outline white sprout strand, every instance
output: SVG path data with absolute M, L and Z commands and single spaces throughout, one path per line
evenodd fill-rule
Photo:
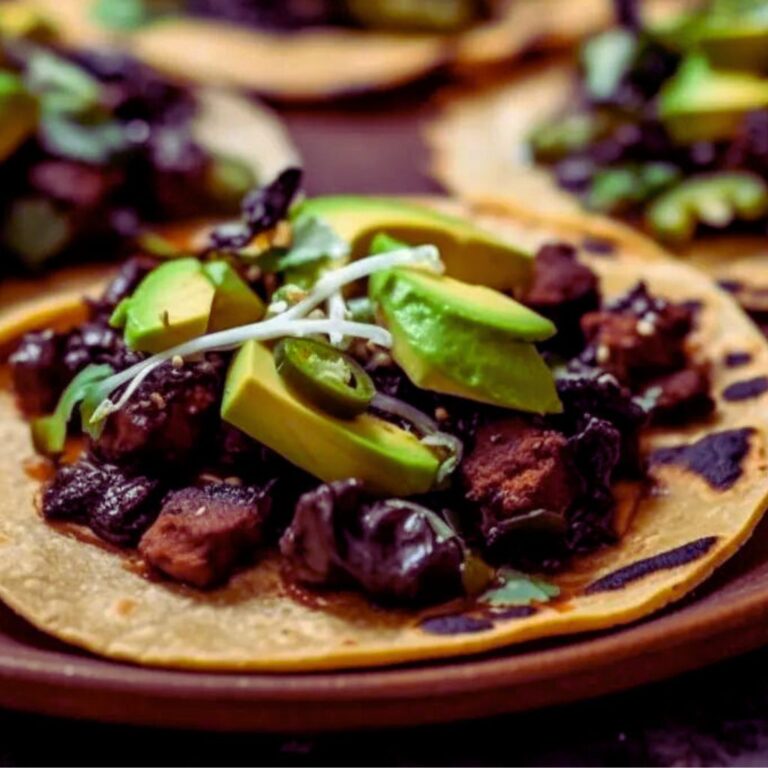
M 302 317 L 348 284 L 367 277 L 379 271 L 399 266 L 412 266 L 421 265 L 441 274 L 444 270 L 444 266 L 441 262 L 438 249 L 432 245 L 424 245 L 419 247 L 401 249 L 387 253 L 368 257 L 351 263 L 339 269 L 326 272 L 315 284 L 310 295 L 279 316 L 284 319 Z
M 368 276 L 378 271 L 398 266 L 423 265 L 437 272 L 444 270 L 437 247 L 430 245 L 401 249 L 384 254 L 368 257 L 351 263 L 339 269 L 328 272 L 316 283 L 310 295 L 286 311 L 268 320 L 209 334 L 179 345 L 140 362 L 104 381 L 102 387 L 107 398 L 116 389 L 140 374 L 149 366 L 159 364 L 174 357 L 184 357 L 205 352 L 230 350 L 249 340 L 267 340 L 289 335 L 303 335 L 302 331 L 293 324 L 339 291 L 346 285 Z M 384 329 L 374 325 L 335 320 L 316 320 L 314 329 L 304 333 L 337 334 L 366 338 L 385 347 L 391 347 L 391 335 Z M 96 423 L 102 418 L 118 409 L 109 400 L 105 399 L 96 410 L 91 418 L 91 423 Z M 326 330 L 320 330 L 320 323 L 325 323 Z
M 448 457 L 441 463 L 437 477 L 438 484 L 453 473 L 462 460 L 464 447 L 462 441 L 454 435 L 439 431 L 437 423 L 423 412 L 403 401 L 393 397 L 378 393 L 374 397 L 372 404 L 375 408 L 399 417 L 412 424 L 422 436 L 420 441 L 426 446 L 447 449 Z
M 157 361 L 147 365 L 144 369 L 135 376 L 117 401 L 113 403 L 108 399 L 104 399 L 91 416 L 90 423 L 96 423 L 106 416 L 110 413 L 120 410 L 130 399 L 135 392 L 147 377 L 160 365 L 162 361 Z M 105 395 L 109 395 L 115 388 L 111 388 L 108 392 L 104 386 Z M 102 383 L 102 386 L 109 383 L 111 376 Z
M 431 435 L 438 432 L 438 427 L 435 421 L 418 409 L 403 401 L 393 397 L 377 392 L 372 402 L 372 406 L 377 409 L 398 417 L 414 425 L 420 434 L 427 435 Z
M 341 291 L 337 291 L 328 299 L 327 304 L 328 315 L 331 320 L 344 320 L 347 315 L 347 307 Z M 334 333 L 329 336 L 330 343 L 337 346 L 341 344 L 344 337 L 338 333 Z
M 460 464 L 463 458 L 464 446 L 461 440 L 457 437 L 448 433 L 443 432 L 439 432 L 422 438 L 421 442 L 428 446 L 447 449 L 448 453 L 448 457 L 442 463 L 438 471 L 437 480 L 440 483 L 452 474 Z
M 329 335 L 334 333 L 367 339 L 383 347 L 392 347 L 392 336 L 386 329 L 372 324 L 324 319 L 311 320 L 307 319 L 286 321 L 280 316 L 270 321 L 253 324 L 195 339 L 155 355 L 105 380 L 100 387 L 105 397 L 92 416 L 90 422 L 96 423 L 106 416 L 122 408 L 141 383 L 159 365 L 173 358 L 194 355 L 204 351 L 225 351 L 251 340 L 264 341 L 287 336 L 301 337 L 312 335 Z M 130 385 L 115 403 L 107 399 L 113 391 L 129 381 Z M 218 338 L 222 343 L 211 343 Z

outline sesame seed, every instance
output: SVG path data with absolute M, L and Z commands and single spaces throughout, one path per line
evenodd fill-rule
M 449 418 L 449 414 L 447 410 L 443 407 L 437 407 L 434 412 L 435 417 L 437 421 L 442 422 L 446 422 Z
M 163 410 L 166 406 L 166 402 L 162 395 L 158 392 L 152 392 L 150 395 L 150 400 L 159 408 L 157 409 Z
M 205 506 L 201 506 L 195 511 L 194 516 L 198 517 L 202 516 L 207 512 L 207 508 Z
M 243 482 L 242 479 L 236 476 L 231 476 L 224 479 L 224 483 L 231 486 L 242 486 Z
M 171 362 L 173 368 L 178 369 L 182 368 L 184 364 L 183 358 L 179 355 L 173 355 Z
M 605 345 L 598 345 L 596 352 L 596 359 L 599 364 L 603 364 L 609 361 L 610 357 L 610 349 Z
M 644 319 L 637 322 L 636 327 L 637 333 L 642 336 L 648 337 L 653 335 L 655 331 L 655 327 L 653 323 L 646 319 Z

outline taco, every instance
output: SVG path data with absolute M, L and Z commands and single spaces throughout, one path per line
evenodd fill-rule
M 14 6 L 0 6 L 0 161 L 5 184 L 0 206 L 0 273 L 38 270 L 91 251 L 105 258 L 145 224 L 236 213 L 243 194 L 260 178 L 269 178 L 296 160 L 296 154 L 279 123 L 269 110 L 220 88 L 189 88 L 167 78 L 127 55 L 95 49 L 65 49 L 35 14 L 13 14 Z
M 442 118 L 430 130 L 436 176 L 454 193 L 502 194 L 523 202 L 534 198 L 549 211 L 582 217 L 584 211 L 611 216 L 634 225 L 724 282 L 748 309 L 765 313 L 768 204 L 768 4 L 763 0 L 711 0 L 701 9 L 656 24 L 640 18 L 629 3 L 620 3 L 622 24 L 585 42 L 576 63 L 570 59 L 534 64 L 514 78 L 488 89 L 450 101 Z
M 609 15 L 602 0 L 583 0 L 577 4 L 564 0 L 339 0 L 273 3 L 262 0 L 239 0 L 223 3 L 206 0 L 185 0 L 130 3 L 130 9 L 118 3 L 89 0 L 34 0 L 34 4 L 48 15 L 71 39 L 85 45 L 97 40 L 127 45 L 141 58 L 162 69 L 203 82 L 224 83 L 254 90 L 276 98 L 307 100 L 388 88 L 413 81 L 450 62 L 466 65 L 488 64 L 517 57 L 534 47 L 564 46 L 608 23 Z
M 532 639 L 605 628 L 640 618 L 683 596 L 736 551 L 759 521 L 768 491 L 765 446 L 768 346 L 731 298 L 694 270 L 619 238 L 598 240 L 573 224 L 525 214 L 494 202 L 469 210 L 446 201 L 348 197 L 310 199 L 291 206 L 301 174 L 291 169 L 244 200 L 242 220 L 173 239 L 180 252 L 161 261 L 144 254 L 127 261 L 98 297 L 74 310 L 68 296 L 56 317 L 16 306 L 16 329 L 34 329 L 8 345 L 7 385 L 0 394 L 0 597 L 41 630 L 102 655 L 145 664 L 214 669 L 302 670 L 376 665 L 484 651 Z

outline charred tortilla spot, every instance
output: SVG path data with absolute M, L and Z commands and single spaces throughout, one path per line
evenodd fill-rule
M 733 383 L 726 388 L 723 392 L 723 398 L 728 401 L 732 402 L 736 402 L 757 397 L 768 391 L 768 377 L 764 376 L 760 376 L 754 378 Z
M 616 251 L 616 243 L 609 239 L 597 237 L 585 237 L 581 243 L 582 248 L 590 254 L 598 256 L 614 256 Z
M 451 614 L 427 619 L 421 622 L 420 627 L 426 632 L 430 634 L 441 635 L 450 635 L 481 632 L 489 630 L 493 628 L 493 622 L 485 618 L 477 618 L 460 614 Z
M 752 359 L 752 355 L 747 352 L 730 352 L 724 358 L 724 363 L 726 367 L 731 368 L 741 367 L 750 363 Z
M 657 450 L 650 457 L 651 463 L 668 465 L 672 464 L 681 466 L 700 476 L 715 490 L 726 490 L 732 487 L 743 473 L 742 463 L 748 454 L 750 449 L 749 440 L 754 431 L 751 427 L 714 433 L 688 445 L 674 446 Z
M 717 281 L 717 285 L 723 290 L 729 293 L 734 294 L 738 293 L 744 288 L 744 284 L 740 281 L 731 279 L 722 279 Z
M 495 619 L 519 619 L 529 617 L 537 613 L 537 609 L 533 606 L 529 605 L 521 605 L 519 606 L 515 606 L 493 612 L 492 615 Z
M 679 302 L 681 303 L 679 305 L 693 313 L 699 312 L 703 307 L 703 301 L 696 299 L 690 299 Z
M 681 546 L 636 562 L 612 572 L 590 584 L 585 590 L 586 594 L 591 594 L 622 589 L 627 585 L 655 572 L 675 568 L 694 561 L 705 555 L 717 543 L 718 537 L 712 536 L 702 538 Z

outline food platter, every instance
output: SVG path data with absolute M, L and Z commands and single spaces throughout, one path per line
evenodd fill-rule
M 0 706 L 37 713 L 125 723 L 218 730 L 316 731 L 440 722 L 530 709 L 601 695 L 657 680 L 730 657 L 768 642 L 768 564 L 765 557 L 768 528 L 763 524 L 737 557 L 687 601 L 652 619 L 611 632 L 532 644 L 508 652 L 443 662 L 366 671 L 310 674 L 217 674 L 151 669 L 96 658 L 44 636 L 6 609 L 0 609 Z M 408 165 L 411 176 L 398 181 L 413 191 L 423 191 L 424 179 Z M 291 122 L 300 136 L 305 116 L 296 112 Z M 308 156 L 310 174 L 319 161 Z M 331 118 L 326 139 L 335 133 Z M 409 124 L 404 131 L 410 138 L 415 132 Z M 390 155 L 401 150 L 393 140 Z M 379 159 L 386 166 L 386 152 Z
M 762 525 L 745 549 L 689 601 L 656 618 L 616 631 L 552 643 L 537 643 L 512 652 L 445 663 L 369 671 L 327 674 L 208 674 L 148 669 L 97 659 L 45 637 L 5 609 L 0 610 L 0 706 L 32 712 L 112 722 L 218 730 L 312 731 L 425 724 L 525 710 L 601 695 L 664 678 L 734 656 L 768 642 L 768 526 Z

